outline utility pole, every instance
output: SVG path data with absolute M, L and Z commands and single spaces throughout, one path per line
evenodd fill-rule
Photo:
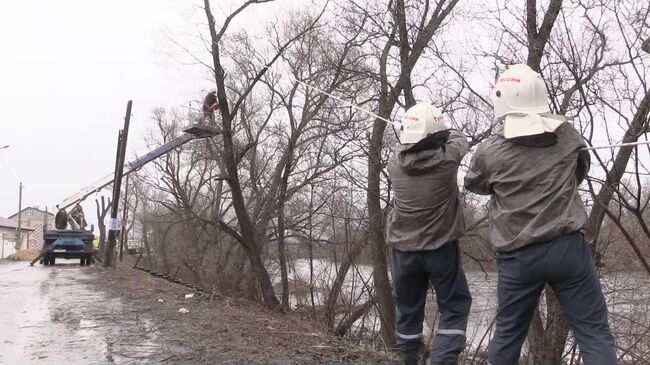
M 122 262 L 123 258 L 124 245 L 126 238 L 126 225 L 127 219 L 128 201 L 129 175 L 127 175 L 126 178 L 125 185 L 124 198 L 123 213 L 121 225 L 120 238 L 119 261 Z M 128 247 L 128 239 L 127 241 L 127 249 Z
M 111 215 L 109 223 L 108 242 L 105 253 L 104 262 L 104 267 L 114 267 L 114 257 L 113 257 L 116 244 L 116 235 L 119 228 L 117 222 L 117 218 L 119 203 L 121 184 L 125 159 L 132 105 L 132 101 L 130 99 L 127 104 L 126 117 L 125 115 L 124 127 L 121 134 L 121 140 L 118 144 L 118 149 L 117 154 L 115 176 L 113 184 L 113 195 L 112 200 Z
M 22 234 L 21 236 L 22 230 L 21 224 L 22 208 L 22 192 L 23 186 L 21 181 L 19 184 L 19 197 L 18 218 L 18 223 L 15 246 L 16 250 L 19 250 L 21 246 L 22 242 Z

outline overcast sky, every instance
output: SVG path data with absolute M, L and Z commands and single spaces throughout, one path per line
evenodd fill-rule
M 193 0 L 116 0 L 106 1 L 84 0 L 0 1 L 0 147 L 9 144 L 9 148 L 0 151 L 0 216 L 6 217 L 18 211 L 18 182 L 24 183 L 23 206 L 51 207 L 113 170 L 117 133 L 122 126 L 127 100 L 134 100 L 129 141 L 129 157 L 146 151 L 143 140 L 146 130 L 152 126 L 150 115 L 152 109 L 159 106 L 172 107 L 202 98 L 203 91 L 211 87 L 205 68 L 185 65 L 182 57 L 176 57 L 170 35 L 177 39 L 196 35 L 203 17 Z M 95 216 L 92 196 L 84 205 L 88 215 Z M 221 2 L 214 13 L 218 18 L 230 9 Z

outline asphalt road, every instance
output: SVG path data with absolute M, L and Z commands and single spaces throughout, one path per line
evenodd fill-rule
M 30 267 L 27 262 L 0 262 L 0 364 L 130 364 L 158 362 L 161 356 L 159 336 L 152 321 L 147 315 L 130 308 L 116 295 L 110 296 L 93 288 L 93 281 L 102 279 L 99 268 L 79 266 L 78 260 L 59 260 L 54 267 L 38 265 Z

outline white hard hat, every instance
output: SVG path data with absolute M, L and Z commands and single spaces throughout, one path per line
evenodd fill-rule
M 491 94 L 491 98 L 493 103 L 495 118 L 498 119 L 509 114 L 515 113 L 520 114 L 541 114 L 550 112 L 547 100 L 547 92 L 545 84 L 540 74 L 534 71 L 528 66 L 524 64 L 516 64 L 509 67 L 504 73 L 500 75 Z
M 427 103 L 419 103 L 408 109 L 402 118 L 402 129 L 400 139 L 401 144 L 413 144 L 418 142 L 429 135 L 445 129 L 444 119 L 440 110 L 436 107 Z

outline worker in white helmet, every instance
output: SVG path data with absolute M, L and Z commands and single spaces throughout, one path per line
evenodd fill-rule
M 418 364 L 418 351 L 422 342 L 425 305 L 428 291 L 431 284 L 435 290 L 440 316 L 436 337 L 432 344 L 431 364 L 457 364 L 459 354 L 464 349 L 466 341 L 465 333 L 472 299 L 461 263 L 458 241 L 464 234 L 465 228 L 462 200 L 460 196 L 457 180 L 459 164 L 469 148 L 467 137 L 455 131 L 446 129 L 443 116 L 437 108 L 429 104 L 421 103 L 410 108 L 405 114 L 400 138 L 402 145 L 394 154 L 387 165 L 395 202 L 387 224 L 387 242 L 392 248 L 392 274 L 395 293 L 396 317 L 396 340 L 405 364 Z
M 617 361 L 613 337 L 607 319 L 607 308 L 591 254 L 581 231 L 586 222 L 587 214 L 577 189 L 589 170 L 589 153 L 580 150 L 586 146 L 581 135 L 564 117 L 550 114 L 545 84 L 541 76 L 524 64 L 510 66 L 498 79 L 491 95 L 497 124 L 495 132 L 478 146 L 465 179 L 465 189 L 478 194 L 491 195 L 487 208 L 491 227 L 490 239 L 497 252 L 498 278 L 498 309 L 495 334 L 488 348 L 489 360 L 492 365 L 518 364 L 522 345 L 526 337 L 533 314 L 545 285 L 549 285 L 555 293 L 573 332 L 585 364 L 596 365 L 614 365 Z

